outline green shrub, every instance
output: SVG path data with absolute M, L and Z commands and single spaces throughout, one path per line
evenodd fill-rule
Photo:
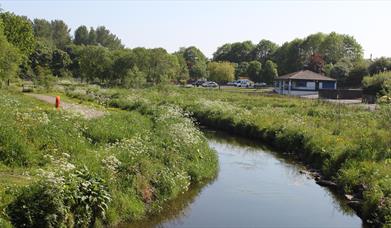
M 69 209 L 64 205 L 62 189 L 50 183 L 44 182 L 40 182 L 25 189 L 23 189 L 20 195 L 6 208 L 6 212 L 10 218 L 11 223 L 16 227 L 60 227 L 66 224 L 66 217 Z

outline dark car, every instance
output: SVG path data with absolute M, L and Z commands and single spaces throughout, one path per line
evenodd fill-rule
M 208 81 L 205 80 L 198 80 L 192 83 L 193 85 L 198 87 L 202 85 L 204 83 Z

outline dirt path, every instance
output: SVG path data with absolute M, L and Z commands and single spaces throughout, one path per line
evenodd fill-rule
M 69 103 L 61 101 L 60 104 L 60 108 L 67 111 L 72 111 L 77 113 L 80 114 L 87 119 L 97 118 L 102 116 L 106 114 L 105 112 L 89 107 L 87 107 L 82 105 Z M 38 94 L 26 93 L 26 95 L 33 97 L 37 99 L 54 105 L 55 103 L 55 97 L 53 96 L 44 95 Z

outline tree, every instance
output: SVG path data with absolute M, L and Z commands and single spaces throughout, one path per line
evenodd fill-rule
M 188 67 L 186 61 L 183 56 L 179 54 L 175 54 L 176 58 L 177 57 L 179 65 L 179 70 L 176 76 L 176 80 L 182 84 L 185 84 L 186 82 L 190 77 Z M 205 71 L 206 73 L 206 68 Z
M 34 19 L 33 24 L 33 28 L 34 36 L 37 38 L 39 38 L 47 40 L 48 42 L 52 42 L 52 32 L 51 23 L 48 21 L 44 19 Z
M 216 52 L 213 53 L 213 60 L 216 61 L 228 61 L 230 52 L 231 50 L 231 44 L 227 43 L 217 49 Z
M 24 56 L 26 58 L 31 54 L 34 49 L 35 44 L 35 40 L 34 36 L 31 22 L 25 17 L 19 16 L 9 12 L 0 13 L 0 18 L 3 22 L 3 32 L 7 39 L 7 41 L 20 50 L 20 51 Z
M 65 76 L 69 73 L 67 68 L 72 62 L 67 52 L 65 52 L 59 49 L 58 49 L 54 51 L 53 50 L 51 63 L 50 65 L 53 75 L 58 76 Z
M 307 68 L 312 71 L 318 73 L 323 73 L 324 71 L 324 69 L 325 61 L 324 61 L 322 56 L 318 53 L 315 53 L 311 55 Z
M 147 62 L 148 68 L 146 76 L 147 76 L 147 81 L 155 85 L 174 79 L 180 69 L 178 59 L 173 55 L 168 54 L 166 50 L 162 48 L 156 48 L 148 50 L 148 55 Z
M 37 76 L 39 71 L 37 68 L 39 67 L 49 69 L 50 65 L 52 61 L 52 55 L 53 51 L 55 48 L 54 47 L 47 39 L 43 38 L 38 38 L 36 42 L 35 48 L 31 55 L 29 56 L 29 60 L 31 68 L 33 74 L 31 75 L 26 74 L 25 77 L 31 77 L 33 78 Z
M 319 52 L 323 55 L 326 62 L 336 64 L 340 59 L 345 58 L 352 62 L 360 60 L 362 58 L 363 52 L 361 45 L 357 43 L 357 41 L 351 36 L 338 34 L 333 32 L 328 35 L 320 45 Z
M 117 36 L 113 34 L 107 29 L 103 26 L 98 26 L 95 32 L 96 34 L 96 42 L 99 44 L 112 50 L 121 49 L 124 47 L 121 43 L 121 41 Z
M 249 65 L 249 63 L 247 62 L 242 62 L 240 63 L 235 65 L 235 78 L 238 79 L 239 77 L 243 77 L 244 75 L 244 77 L 248 76 L 247 73 Z
M 141 88 L 146 82 L 146 78 L 145 73 L 141 71 L 136 66 L 133 68 L 128 70 L 123 83 L 124 87 L 129 88 Z
M 263 64 L 268 60 L 272 58 L 273 54 L 274 54 L 278 47 L 278 45 L 268 40 L 264 39 L 260 41 L 251 52 L 251 58 L 252 60 L 256 60 L 262 63 Z
M 273 61 L 269 60 L 267 60 L 263 67 L 262 71 L 261 76 L 262 81 L 268 84 L 272 84 L 277 76 L 278 76 L 277 66 Z
M 93 27 L 91 27 L 89 32 L 88 39 L 88 44 L 91 45 L 96 45 L 97 43 L 97 37 L 96 32 Z
M 112 65 L 112 59 L 109 51 L 106 47 L 94 46 L 89 45 L 84 47 L 82 47 L 79 51 L 80 60 L 79 58 L 80 70 L 80 75 L 82 80 L 85 79 L 89 82 L 93 82 L 95 80 L 100 80 L 101 83 L 105 82 L 109 78 Z
M 391 70 L 391 58 L 382 57 L 377 59 L 376 59 L 369 65 L 368 70 L 370 75 L 379 74 L 377 73 L 384 72 L 390 70 Z
M 63 20 L 55 20 L 53 21 L 51 21 L 52 33 L 52 38 L 53 42 L 57 48 L 64 50 L 66 46 L 70 44 L 71 43 L 71 39 L 70 34 L 69 35 L 70 30 Z
M 229 82 L 227 81 L 232 81 L 234 78 L 235 69 L 233 64 L 228 62 L 210 62 L 208 65 L 209 76 L 209 80 L 217 82 L 220 86 L 221 83 Z
M 123 50 L 118 50 L 113 52 L 113 59 L 111 81 L 115 83 L 113 84 L 120 85 L 124 82 L 125 77 L 127 77 L 129 73 L 129 69 L 130 71 L 134 66 L 135 65 L 133 52 L 129 49 L 125 49 Z
M 1 19 L 0 20 L 0 73 L 0 87 L 1 87 L 4 81 L 9 80 L 17 76 L 18 67 L 21 62 L 21 55 L 18 49 L 8 42 L 6 37 L 3 32 L 4 30 L 4 26 Z
M 301 45 L 301 50 L 302 48 L 301 54 L 303 59 L 310 61 L 312 56 L 315 54 L 322 56 L 322 55 L 320 52 L 321 46 L 327 36 L 326 34 L 322 33 L 317 33 L 309 35 L 305 38 L 304 39 Z
M 79 26 L 75 31 L 74 36 L 74 41 L 73 39 L 74 44 L 79 45 L 88 45 L 89 43 L 89 34 L 88 30 L 86 26 L 82 25 L 83 26 Z
M 213 54 L 214 58 L 213 57 L 214 61 L 227 61 L 231 62 L 238 63 L 251 60 L 251 53 L 253 50 L 255 46 L 254 45 L 251 41 L 245 41 L 243 42 L 238 42 L 230 44 L 225 44 L 217 49 L 217 51 Z
M 350 70 L 349 75 L 346 81 L 345 85 L 355 87 L 360 87 L 363 79 L 364 77 L 365 76 L 369 74 L 368 69 L 368 62 L 364 60 L 362 60 L 353 64 L 353 68 Z
M 185 48 L 179 51 L 178 54 L 182 55 L 187 65 L 188 70 L 190 78 L 195 79 L 206 78 L 207 74 L 207 70 L 206 59 L 205 55 L 197 48 L 193 46 L 187 48 Z
M 274 59 L 278 66 L 281 74 L 285 74 L 293 72 L 300 70 L 304 67 L 305 61 L 305 59 L 303 59 L 301 45 L 303 41 L 300 39 L 294 39 L 293 41 L 284 43 L 275 53 Z
M 351 68 L 353 67 L 352 64 L 349 59 L 342 59 L 336 63 L 331 70 L 330 75 L 334 78 L 339 82 L 339 84 L 345 85 L 345 82 L 349 75 Z
M 247 74 L 250 79 L 255 82 L 261 82 L 261 76 L 262 64 L 260 62 L 256 61 L 251 61 L 249 64 L 247 71 Z

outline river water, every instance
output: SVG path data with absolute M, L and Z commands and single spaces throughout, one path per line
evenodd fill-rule
M 221 133 L 205 132 L 210 145 L 218 153 L 220 170 L 215 180 L 205 186 L 193 186 L 191 190 L 166 205 L 163 213 L 153 216 L 146 220 L 126 226 L 127 227 L 363 227 L 362 222 L 346 204 L 343 200 L 337 197 L 327 189 L 316 184 L 314 180 L 299 172 L 305 167 L 288 159 L 282 157 L 268 149 L 251 141 Z

